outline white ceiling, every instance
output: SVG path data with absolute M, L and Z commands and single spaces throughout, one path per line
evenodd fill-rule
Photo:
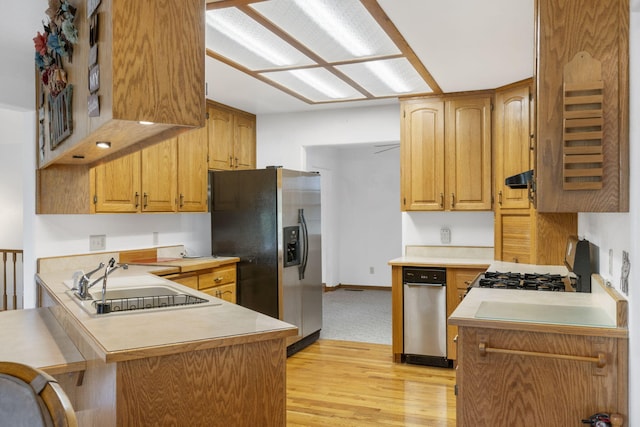
M 378 0 L 379 3 L 438 83 L 444 92 L 453 92 L 494 88 L 530 77 L 533 73 L 534 8 L 533 0 Z M 321 105 L 309 105 L 214 59 L 207 57 L 206 64 L 208 87 L 208 97 L 222 103 L 257 114 L 263 114 L 395 103 L 395 99 L 350 102 Z
M 493 88 L 529 77 L 533 70 L 533 0 L 377 0 L 445 92 Z M 47 4 L 46 0 L 37 0 L 28 2 L 0 0 L 3 12 L 0 18 L 0 51 L 3 57 L 3 64 L 13 64 L 0 68 L 0 107 L 14 107 L 18 109 L 31 109 L 33 104 L 33 38 L 38 30 L 42 31 L 42 21 Z M 207 57 L 206 70 L 209 98 L 255 114 L 263 114 L 395 103 L 394 99 L 319 105 L 309 105 L 224 64 Z

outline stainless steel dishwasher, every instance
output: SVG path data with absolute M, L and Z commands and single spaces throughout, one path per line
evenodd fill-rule
M 432 366 L 451 367 L 452 363 L 447 357 L 446 297 L 446 268 L 418 267 L 403 267 L 403 288 L 404 346 L 403 357 L 405 362 Z

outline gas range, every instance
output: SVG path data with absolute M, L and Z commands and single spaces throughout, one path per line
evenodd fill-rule
M 560 274 L 542 273 L 528 273 L 510 272 L 488 271 L 478 277 L 471 286 L 475 286 L 485 288 L 530 290 L 564 292 L 569 284 L 567 277 Z

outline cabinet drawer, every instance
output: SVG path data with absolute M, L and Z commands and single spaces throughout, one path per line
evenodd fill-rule
M 198 274 L 190 274 L 183 275 L 179 274 L 173 274 L 165 276 L 161 276 L 164 278 L 183 285 L 193 289 L 198 289 Z
M 207 294 L 224 300 L 236 304 L 236 286 L 235 282 L 230 284 L 223 285 L 212 287 L 202 291 L 202 292 Z
M 235 285 L 236 277 L 236 269 L 234 265 L 230 267 L 223 267 L 217 268 L 208 273 L 200 274 L 199 279 L 198 289 L 202 290 L 221 285 L 225 284 L 234 283 Z

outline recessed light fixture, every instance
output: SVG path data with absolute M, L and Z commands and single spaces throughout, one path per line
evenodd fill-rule
M 97 147 L 102 149 L 106 149 L 111 148 L 111 142 L 107 141 L 97 141 L 96 144 Z
M 155 122 L 145 121 L 139 121 L 139 124 L 144 125 L 153 125 L 154 123 Z

